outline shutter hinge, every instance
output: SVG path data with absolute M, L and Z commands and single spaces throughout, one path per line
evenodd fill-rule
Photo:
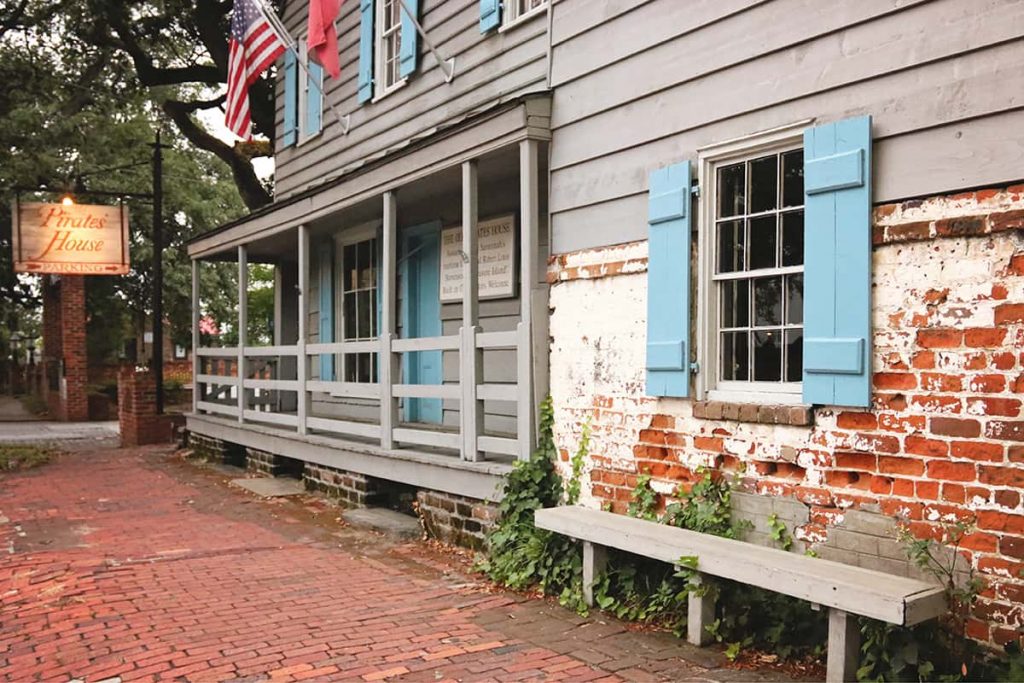
M 700 198 L 700 189 L 699 184 L 695 184 L 690 187 L 691 195 L 695 198 Z
M 690 363 L 690 373 L 694 375 L 695 375 L 699 373 L 700 367 L 698 362 L 695 361 Z

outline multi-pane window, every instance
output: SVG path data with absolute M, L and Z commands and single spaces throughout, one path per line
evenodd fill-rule
M 341 335 L 343 341 L 363 341 L 376 339 L 378 335 L 377 304 L 377 271 L 378 265 L 377 238 L 342 245 L 341 268 Z M 342 376 L 345 382 L 377 382 L 377 354 L 372 352 L 346 353 L 342 357 Z
M 516 21 L 533 11 L 545 5 L 548 0 L 507 0 L 503 3 L 504 13 L 504 22 L 506 25 Z
M 802 369 L 804 224 L 803 151 L 796 149 L 720 165 L 715 169 L 714 250 L 712 278 L 718 306 L 712 318 L 717 321 L 717 376 L 720 382 L 750 382 L 797 383 L 801 381 Z
M 400 69 L 401 23 L 401 3 L 397 0 L 377 0 L 378 18 L 376 23 L 378 30 L 378 53 L 376 62 L 378 66 L 378 96 L 385 94 L 401 82 Z

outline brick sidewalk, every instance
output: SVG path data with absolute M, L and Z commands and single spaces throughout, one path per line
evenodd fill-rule
M 0 680 L 167 680 L 484 680 L 766 680 L 755 672 L 723 669 L 719 653 L 695 649 L 667 635 L 631 633 L 616 622 L 580 618 L 552 604 L 491 590 L 421 543 L 399 545 L 337 523 L 337 510 L 316 499 L 264 502 L 227 487 L 221 474 L 173 459 L 166 449 L 79 451 L 37 471 L 0 478 Z

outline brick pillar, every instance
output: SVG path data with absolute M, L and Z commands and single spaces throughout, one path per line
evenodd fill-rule
M 85 276 L 70 276 L 66 275 L 61 277 L 60 300 L 61 339 L 62 356 L 64 363 L 64 377 L 63 414 L 60 419 L 67 421 L 88 421 L 87 378 L 88 365 L 86 340 Z
M 172 439 L 175 427 L 185 424 L 181 414 L 170 414 L 158 415 L 156 411 L 156 385 L 154 375 L 148 371 L 136 372 L 134 368 L 126 365 L 121 368 L 118 375 L 118 416 L 122 448 L 148 444 L 161 443 L 169 443 Z

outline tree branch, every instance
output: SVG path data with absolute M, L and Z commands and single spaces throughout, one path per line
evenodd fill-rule
M 272 198 L 255 173 L 250 158 L 239 149 L 225 143 L 208 133 L 191 118 L 190 113 L 195 110 L 194 103 L 190 103 L 168 100 L 163 103 L 162 107 L 164 111 L 175 123 L 184 136 L 197 147 L 212 153 L 229 165 L 243 201 L 250 210 L 255 210 L 271 202 Z

